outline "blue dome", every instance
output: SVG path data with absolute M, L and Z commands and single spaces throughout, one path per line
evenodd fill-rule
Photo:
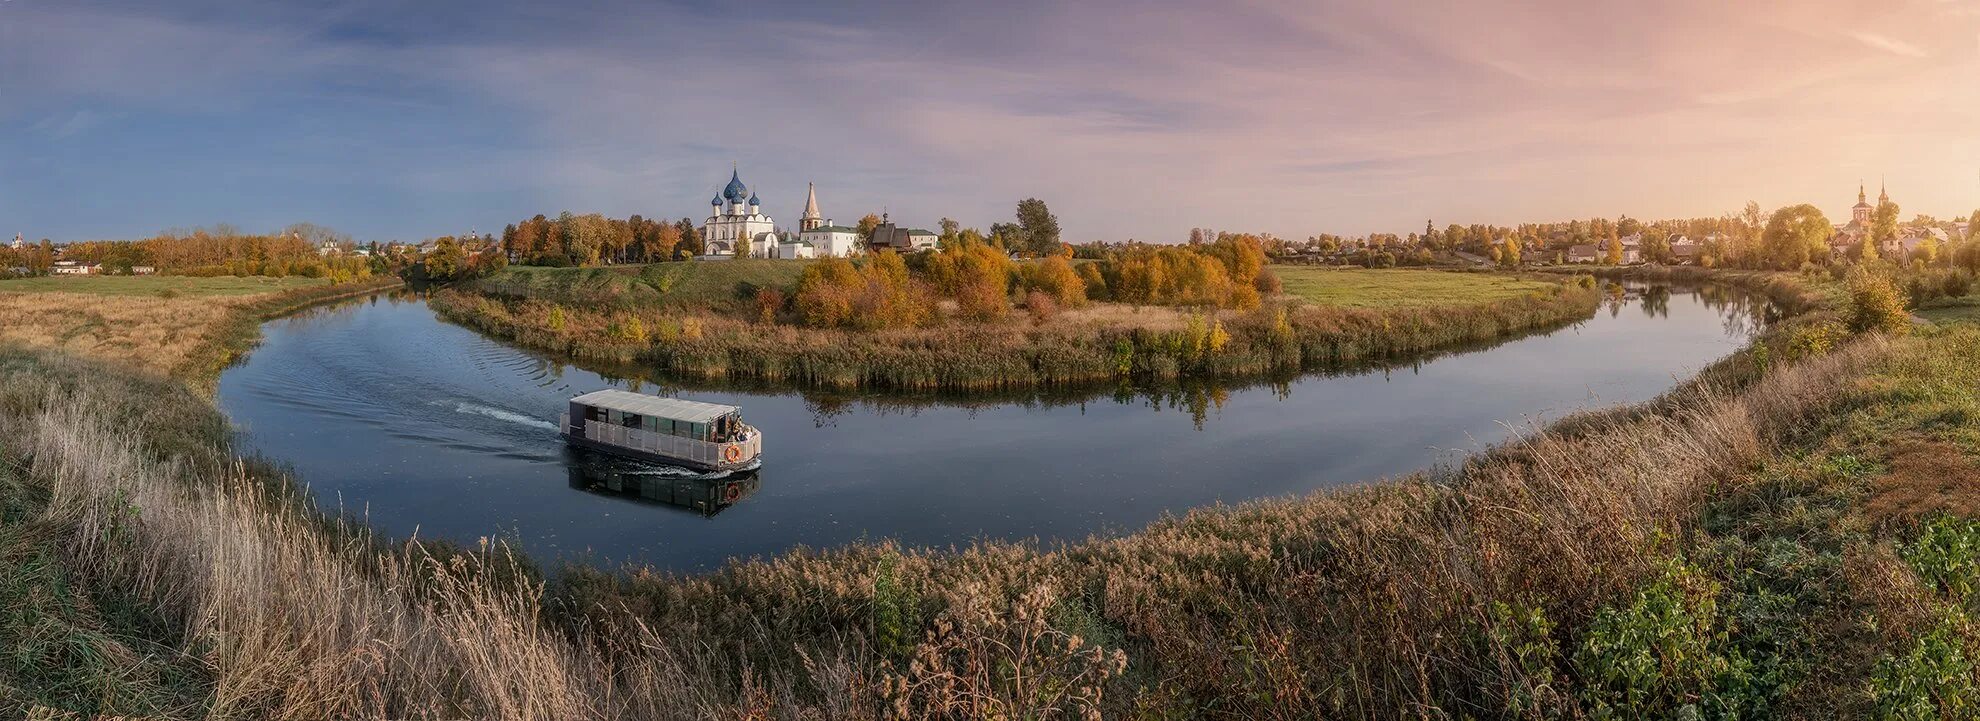
M 722 198 L 719 194 L 711 199 L 711 206 L 720 206 L 722 203 Z
M 739 176 L 732 170 L 732 177 L 723 190 L 722 197 L 726 200 L 737 202 L 741 202 L 745 200 L 749 194 L 746 187 L 740 182 Z
M 760 205 L 759 198 L 753 193 L 749 196 L 748 205 L 755 206 Z

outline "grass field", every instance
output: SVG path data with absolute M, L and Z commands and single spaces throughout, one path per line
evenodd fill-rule
M 1969 296 L 1965 298 L 1938 301 L 1924 306 L 1917 311 L 1917 315 L 1932 322 L 1942 324 L 1960 322 L 1968 323 L 1980 321 L 1980 297 Z
M 1271 270 L 1283 281 L 1285 294 L 1318 304 L 1338 307 L 1367 309 L 1414 308 L 1493 302 L 1549 291 L 1553 283 L 1516 279 L 1509 276 L 1417 270 L 1344 269 L 1309 266 L 1272 266 Z
M 318 278 L 292 277 L 277 278 L 220 276 L 210 277 L 155 276 L 51 276 L 6 280 L 0 280 L 0 292 L 59 292 L 119 296 L 154 295 L 215 296 L 242 296 L 276 292 L 296 288 L 327 284 L 329 280 Z
M 339 292 L 324 279 L 248 277 L 194 278 L 170 276 L 83 276 L 0 280 L 0 342 L 51 350 L 165 374 L 220 351 L 226 328 L 244 308 L 250 310 L 288 290 L 311 296 Z
M 532 298 L 584 307 L 615 307 L 692 306 L 700 308 L 725 306 L 742 300 L 740 289 L 769 285 L 791 291 L 809 260 L 741 260 L 677 262 L 615 267 L 565 268 L 517 266 L 476 282 L 477 291 L 514 298 Z

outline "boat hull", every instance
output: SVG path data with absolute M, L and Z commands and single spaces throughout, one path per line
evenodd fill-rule
M 736 472 L 754 470 L 761 467 L 761 456 L 746 458 L 735 463 L 721 462 L 709 462 L 657 453 L 597 441 L 565 431 L 562 435 L 567 444 L 611 455 L 638 460 L 690 468 L 703 471 L 727 471 Z

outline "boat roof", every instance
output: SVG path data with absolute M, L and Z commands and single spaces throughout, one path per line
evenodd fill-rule
M 740 410 L 737 406 L 725 405 L 654 396 L 615 389 L 604 389 L 578 396 L 571 400 L 576 403 L 646 416 L 653 416 L 694 423 L 704 423 Z

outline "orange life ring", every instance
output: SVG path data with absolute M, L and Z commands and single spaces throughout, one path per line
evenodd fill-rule
M 743 456 L 743 452 L 739 445 L 729 445 L 725 447 L 723 454 L 726 461 L 732 463 L 739 462 Z
M 741 493 L 740 484 L 730 483 L 725 486 L 723 498 L 725 503 L 733 503 L 740 499 Z

